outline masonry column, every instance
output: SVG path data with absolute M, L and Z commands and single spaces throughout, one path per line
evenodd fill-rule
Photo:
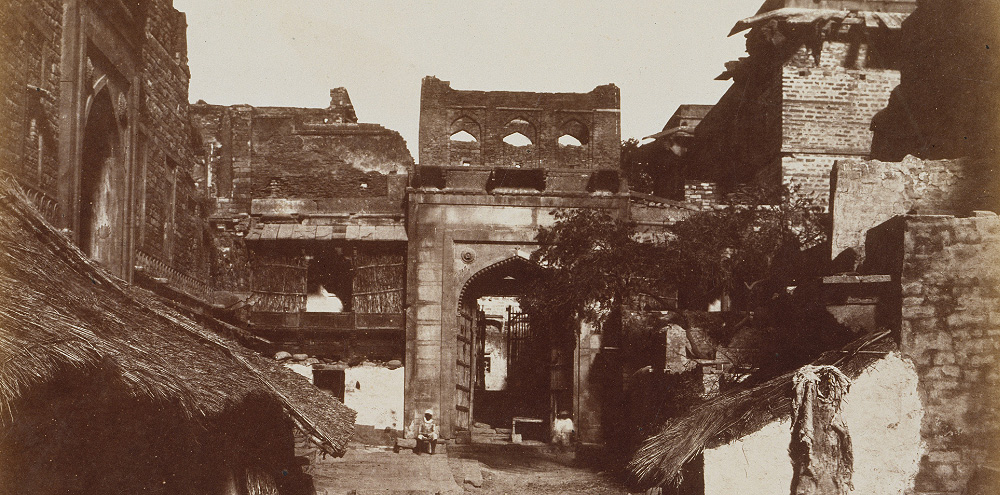
M 407 425 L 428 408 L 435 410 L 444 436 L 450 436 L 450 424 L 446 424 L 446 415 L 442 409 L 448 405 L 442 403 L 441 350 L 442 310 L 441 306 L 442 288 L 442 274 L 441 221 L 439 213 L 433 206 L 420 204 L 421 198 L 419 194 L 411 194 L 408 255 L 409 263 L 407 296 L 409 305 L 406 341 L 406 371 L 404 420 Z

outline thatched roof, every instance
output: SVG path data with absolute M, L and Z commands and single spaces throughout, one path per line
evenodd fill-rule
M 841 10 L 787 7 L 759 13 L 753 16 L 738 21 L 729 34 L 731 36 L 742 31 L 761 25 L 773 20 L 793 24 L 809 24 L 820 21 L 834 21 L 842 23 L 849 23 L 862 24 L 870 28 L 883 28 L 897 31 L 909 14 L 905 13 L 870 11 L 852 11 L 845 9 Z
M 644 441 L 627 467 L 634 482 L 642 486 L 659 486 L 677 481 L 682 467 L 705 449 L 720 446 L 756 432 L 772 422 L 789 417 L 791 412 L 794 370 L 752 387 L 733 390 L 708 400 L 685 415 L 668 422 L 660 432 Z M 864 336 L 839 350 L 826 352 L 811 364 L 818 365 L 834 365 L 851 378 L 856 378 L 868 367 L 883 357 L 896 346 L 888 331 Z
M 39 214 L 11 180 L 0 178 L 0 357 L 0 427 L 7 427 L 16 420 L 18 400 L 31 394 L 33 388 L 60 378 L 63 373 L 87 373 L 97 370 L 109 371 L 131 395 L 151 401 L 175 403 L 194 421 L 206 420 L 232 407 L 240 407 L 262 394 L 281 403 L 293 420 L 330 454 L 342 455 L 353 432 L 355 413 L 330 394 L 314 387 L 303 377 L 207 329 L 167 306 L 152 293 L 128 285 L 98 266 Z

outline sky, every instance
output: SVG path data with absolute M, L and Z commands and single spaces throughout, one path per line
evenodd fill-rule
M 191 101 L 225 105 L 327 107 L 331 88 L 346 86 L 360 122 L 377 123 L 401 133 L 416 160 L 421 79 L 429 74 L 450 82 L 453 89 L 561 92 L 587 92 L 600 84 L 615 83 L 621 90 L 622 138 L 641 138 L 659 131 L 679 104 L 715 104 L 731 82 L 714 80 L 727 62 L 745 54 L 743 34 L 726 37 L 736 21 L 754 14 L 763 0 L 719 0 L 569 1 L 509 0 L 500 2 L 437 0 L 431 2 L 310 0 L 174 0 L 175 8 L 187 14 Z

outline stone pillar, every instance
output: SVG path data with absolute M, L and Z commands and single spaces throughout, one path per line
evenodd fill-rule
M 977 473 L 994 469 L 1000 443 L 1000 422 L 996 413 L 1000 405 L 1000 291 L 1000 219 L 994 213 L 981 213 L 979 217 L 965 218 L 926 215 L 902 217 L 905 252 L 900 279 L 902 290 L 900 351 L 916 365 L 921 401 L 924 407 L 921 436 L 926 446 L 915 481 L 914 494 L 963 493 Z
M 408 252 L 407 298 L 408 304 L 406 338 L 406 376 L 404 414 L 406 424 L 422 416 L 424 410 L 431 409 L 435 411 L 443 436 L 451 437 L 451 410 L 454 404 L 443 404 L 442 388 L 448 385 L 443 383 L 441 351 L 443 346 L 442 327 L 443 319 L 450 317 L 455 320 L 455 311 L 445 313 L 442 309 L 442 285 L 443 267 L 439 220 L 426 210 L 422 211 L 414 200 L 410 207 L 410 225 Z
M 574 388 L 575 403 L 574 418 L 578 419 L 576 424 L 579 440 L 583 443 L 598 444 L 602 442 L 601 431 L 601 409 L 600 398 L 592 386 L 591 373 L 592 366 L 601 349 L 601 336 L 592 324 L 585 322 L 581 322 L 574 362 L 575 373 Z

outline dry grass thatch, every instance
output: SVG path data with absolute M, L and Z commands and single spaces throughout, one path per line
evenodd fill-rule
M 132 396 L 156 403 L 179 404 L 183 414 L 195 421 L 204 421 L 261 394 L 280 402 L 295 422 L 332 454 L 342 455 L 353 430 L 355 413 L 331 395 L 310 385 L 304 378 L 207 329 L 167 306 L 151 293 L 124 284 L 88 258 L 72 243 L 45 221 L 11 179 L 0 179 L 0 400 L 0 427 L 6 428 L 16 420 L 18 400 L 31 394 L 33 388 L 59 379 L 67 373 L 109 372 Z
M 355 254 L 354 259 L 355 263 L 353 281 L 353 303 L 354 311 L 360 313 L 403 313 L 403 294 L 405 282 L 405 263 L 402 250 L 395 252 L 384 252 L 369 250 L 358 250 Z
M 713 398 L 692 410 L 689 414 L 667 423 L 660 432 L 647 439 L 634 455 L 628 466 L 632 481 L 641 486 L 660 486 L 678 482 L 681 468 L 705 449 L 722 445 L 755 432 L 772 422 L 790 416 L 793 396 L 792 371 L 752 387 L 729 392 Z M 835 365 L 851 378 L 857 378 L 865 368 L 883 357 L 885 353 L 895 348 L 895 344 L 886 331 L 862 337 L 841 350 L 824 353 L 812 364 L 819 365 Z

